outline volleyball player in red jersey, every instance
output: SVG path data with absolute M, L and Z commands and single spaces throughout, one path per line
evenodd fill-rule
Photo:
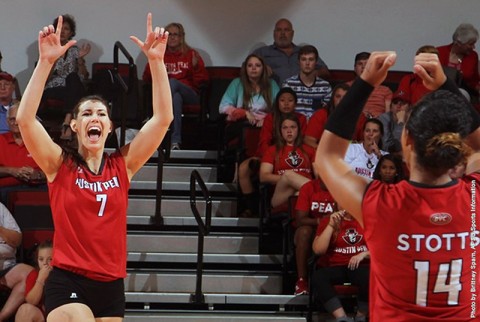
M 147 14 L 147 35 L 144 43 L 134 36 L 130 37 L 141 49 L 147 57 L 151 68 L 153 84 L 153 115 L 142 128 L 132 142 L 109 156 L 104 152 L 105 142 L 113 126 L 108 113 L 107 105 L 100 97 L 88 97 L 81 100 L 74 109 L 70 125 L 78 140 L 78 151 L 69 152 L 54 143 L 43 127 L 35 118 L 46 80 L 54 63 L 76 41 L 69 41 L 64 47 L 59 43 L 62 26 L 61 15 L 56 29 L 51 25 L 43 28 L 38 37 L 40 55 L 38 63 L 26 89 L 18 110 L 17 119 L 26 146 L 34 159 L 45 173 L 48 183 L 52 212 L 55 226 L 53 270 L 50 274 L 45 286 L 45 303 L 48 321 L 88 321 L 119 322 L 123 320 L 125 306 L 124 285 L 123 279 L 126 275 L 126 214 L 130 181 L 133 176 L 151 156 L 160 144 L 173 118 L 169 83 L 163 60 L 168 33 L 158 27 L 152 29 L 152 15 Z
M 396 59 L 395 52 L 379 52 L 372 54 L 362 75 L 354 84 L 330 118 L 318 148 L 315 166 L 334 198 L 364 226 L 366 240 L 371 254 L 370 321 L 480 321 L 478 250 L 479 241 L 478 224 L 480 201 L 480 141 L 479 116 L 460 94 L 451 81 L 447 80 L 436 55 L 424 53 L 415 57 L 414 70 L 423 80 L 425 86 L 435 92 L 426 96 L 413 107 L 402 135 L 402 146 L 403 154 L 410 171 L 410 181 L 402 181 L 396 184 L 388 184 L 363 178 L 355 174 L 343 160 L 357 119 L 361 112 L 363 104 L 375 86 L 381 84 Z M 463 178 L 451 180 L 448 170 L 468 158 L 467 173 Z

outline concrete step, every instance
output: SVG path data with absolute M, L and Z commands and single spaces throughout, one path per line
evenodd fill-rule
M 259 218 L 220 218 L 212 217 L 211 222 L 211 227 L 234 227 L 257 228 L 259 225 Z M 163 216 L 163 221 L 164 225 L 171 226 L 198 226 L 195 218 L 191 214 L 191 217 L 177 217 Z M 127 224 L 132 225 L 151 225 L 155 223 L 152 216 L 139 216 L 141 215 L 131 216 L 129 215 L 127 218 Z M 205 220 L 204 216 L 201 217 Z
M 224 322 L 275 322 L 279 321 L 292 322 L 302 322 L 306 321 L 306 317 L 296 316 L 289 316 L 284 313 L 272 313 L 268 314 L 252 313 L 237 313 L 233 314 L 223 313 L 202 313 L 198 312 L 194 313 L 182 312 L 177 313 L 171 313 L 137 314 L 126 314 L 124 322 L 177 322 L 181 321 L 196 322 L 209 322 L 213 321 Z
M 240 304 L 265 305 L 277 305 L 283 309 L 286 305 L 299 306 L 308 304 L 308 295 L 294 296 L 296 295 L 272 294 L 246 294 L 224 293 L 212 293 L 204 292 L 204 302 L 210 306 L 218 304 L 231 304 L 235 305 Z M 191 303 L 191 295 L 194 293 L 168 292 L 127 292 L 125 294 L 127 303 Z
M 191 209 L 189 199 L 184 198 L 182 199 L 162 199 L 161 204 L 162 216 L 169 217 L 179 216 L 184 217 L 188 215 L 193 215 Z M 152 216 L 155 212 L 155 198 L 136 198 L 130 197 L 127 212 L 127 216 Z M 211 202 L 212 210 L 212 217 L 231 217 L 232 215 L 236 215 L 236 210 L 237 204 L 236 199 L 216 199 Z M 205 213 L 206 203 L 201 198 L 197 198 L 196 206 L 201 215 Z
M 197 253 L 198 236 L 193 234 L 173 234 L 165 235 L 141 233 L 129 233 L 127 236 L 127 247 L 129 252 L 150 252 L 161 253 L 165 252 L 172 253 Z M 204 242 L 204 249 L 205 253 L 218 254 L 258 254 L 258 236 L 250 236 L 243 234 L 231 234 L 227 235 L 206 236 Z
M 199 164 L 179 164 L 173 165 L 169 164 L 165 164 L 163 171 L 163 181 L 189 182 L 191 173 L 195 170 L 197 171 L 205 182 L 217 182 L 217 174 L 216 167 L 203 165 Z M 145 165 L 138 171 L 132 179 L 132 181 L 151 181 L 155 182 L 157 178 L 157 165 Z
M 236 185 L 231 183 L 223 183 L 209 182 L 205 182 L 207 189 L 211 192 L 236 193 L 237 189 Z M 187 192 L 190 190 L 190 182 L 183 182 L 165 181 L 165 179 L 162 183 L 162 190 L 169 190 Z M 156 181 L 147 181 L 137 180 L 131 182 L 130 189 L 141 190 L 147 190 L 156 191 L 157 187 Z M 198 186 L 196 191 L 202 191 Z
M 256 265 L 282 265 L 282 254 L 208 254 L 204 254 L 203 261 L 206 264 L 212 263 L 219 264 L 233 264 Z M 196 253 L 172 253 L 144 252 L 133 252 L 129 251 L 127 254 L 127 261 L 139 263 L 144 262 L 173 263 L 188 263 L 193 264 L 197 263 L 197 259 L 198 257 Z
M 186 159 L 190 160 L 194 159 L 205 160 L 211 160 L 216 161 L 217 157 L 217 151 L 199 150 L 175 150 L 170 152 L 170 159 Z M 151 158 L 154 159 L 158 158 L 158 152 L 156 151 L 152 154 Z M 112 153 L 116 150 L 112 148 L 108 148 L 104 150 L 108 153 Z
M 280 273 L 273 272 L 271 273 L 260 272 L 252 273 L 222 273 L 204 272 L 202 280 L 202 289 L 204 293 L 225 293 L 248 294 L 266 294 L 270 295 L 282 293 L 282 277 Z M 124 280 L 126 292 L 151 292 L 155 293 L 159 292 L 172 293 L 194 293 L 196 286 L 196 277 L 195 272 L 172 272 L 168 271 L 162 272 L 154 272 L 132 271 L 128 270 L 126 279 Z

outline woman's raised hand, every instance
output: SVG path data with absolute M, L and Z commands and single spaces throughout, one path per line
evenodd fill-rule
M 166 31 L 162 28 L 158 27 L 152 28 L 152 14 L 148 13 L 147 17 L 146 32 L 146 37 L 144 43 L 135 36 L 130 36 L 130 39 L 136 43 L 145 54 L 149 60 L 163 60 L 168 38 L 168 31 Z
M 39 61 L 45 60 L 52 64 L 60 57 L 71 47 L 76 44 L 76 40 L 69 40 L 66 44 L 62 46 L 60 40 L 60 36 L 63 24 L 63 17 L 59 15 L 56 31 L 53 25 L 44 26 L 43 29 L 39 31 L 38 41 L 39 45 L 39 52 L 40 56 Z

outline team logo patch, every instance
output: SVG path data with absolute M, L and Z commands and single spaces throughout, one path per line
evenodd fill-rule
M 351 229 L 347 229 L 344 236 L 342 236 L 342 238 L 347 244 L 354 245 L 358 243 L 363 239 L 363 235 L 359 234 L 355 228 L 349 228 Z
M 295 151 L 291 151 L 288 155 L 288 157 L 285 161 L 290 167 L 295 168 L 299 167 L 303 162 L 303 158 Z
M 435 213 L 431 215 L 430 216 L 430 221 L 432 224 L 439 225 L 444 225 L 449 224 L 452 220 L 452 216 L 448 213 Z

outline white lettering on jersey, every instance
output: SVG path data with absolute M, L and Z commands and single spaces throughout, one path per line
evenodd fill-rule
M 336 203 L 324 202 L 312 202 L 311 205 L 311 211 L 316 211 L 320 213 L 332 213 L 334 212 L 333 208 L 335 204 Z
M 119 188 L 119 182 L 117 177 L 116 176 L 111 179 L 107 181 L 103 182 L 89 182 L 82 178 L 77 178 L 75 182 L 76 185 L 81 189 L 86 189 L 90 190 L 94 192 L 103 192 L 109 189 L 114 188 Z
M 400 234 L 397 239 L 398 243 L 396 248 L 401 251 L 408 251 L 411 249 L 417 252 L 421 252 L 425 250 L 433 253 L 443 249 L 448 251 L 452 251 L 452 242 L 456 241 L 460 243 L 460 249 L 466 249 L 467 245 L 476 244 L 478 245 L 480 237 L 478 237 L 479 231 L 473 232 L 445 233 L 440 235 L 434 234 L 429 235 L 421 234 Z M 468 238 L 470 235 L 470 242 L 468 242 Z

